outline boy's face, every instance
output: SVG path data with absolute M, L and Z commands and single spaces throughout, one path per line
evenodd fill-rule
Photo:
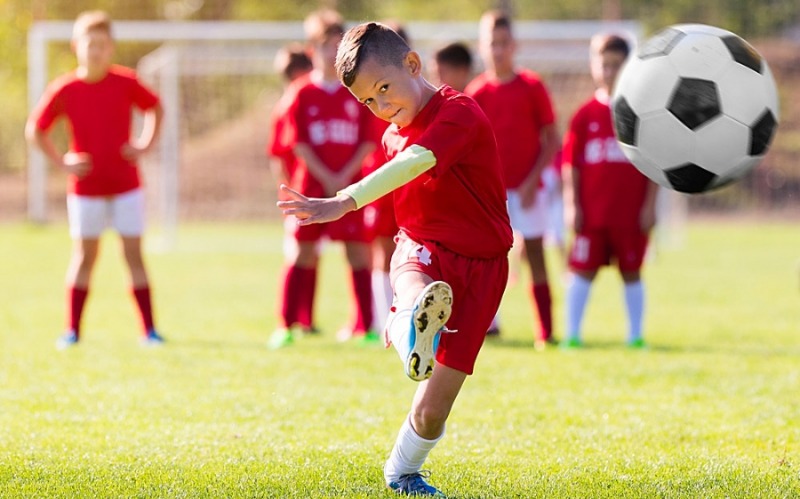
M 107 31 L 98 29 L 92 29 L 72 40 L 73 49 L 79 65 L 91 69 L 104 69 L 110 67 L 114 51 L 114 44 L 110 35 Z
M 509 28 L 503 27 L 490 28 L 486 27 L 482 29 L 479 44 L 479 50 L 486 66 L 493 69 L 497 72 L 505 72 L 513 69 L 513 59 L 516 48 L 516 44 Z
M 314 57 L 315 65 L 318 69 L 333 70 L 335 66 L 336 56 L 338 47 L 342 39 L 342 35 L 328 35 L 321 41 L 314 43 Z
M 625 55 L 617 51 L 607 50 L 599 54 L 593 54 L 591 61 L 591 74 L 596 86 L 605 90 L 610 94 L 613 92 L 614 86 L 619 72 L 625 61 Z
M 437 85 L 446 84 L 456 90 L 463 92 L 470 79 L 471 74 L 469 68 L 445 63 L 437 63 L 434 61 L 432 65 L 433 67 L 432 75 L 434 80 Z
M 355 80 L 349 89 L 356 98 L 365 105 L 379 118 L 402 127 L 409 125 L 423 106 L 423 87 L 421 83 L 421 72 L 422 68 L 419 56 L 416 52 L 409 52 L 403 62 L 402 67 L 391 65 L 383 65 L 373 57 L 368 58 L 360 64 Z

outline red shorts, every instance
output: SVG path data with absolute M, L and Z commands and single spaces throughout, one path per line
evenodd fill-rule
M 393 197 L 389 194 L 364 207 L 364 218 L 368 236 L 370 240 L 380 237 L 393 238 L 399 230 L 396 222 L 395 215 Z
M 392 257 L 390 278 L 393 286 L 397 276 L 406 271 L 412 270 L 421 272 L 433 279 L 447 282 L 453 289 L 453 307 L 451 316 L 447 323 L 448 328 L 458 332 L 442 334 L 436 356 L 437 362 L 467 374 L 472 374 L 477 356 L 484 341 L 486 333 L 499 307 L 507 282 L 509 265 L 507 255 L 491 259 L 469 258 L 450 251 L 434 243 L 417 243 L 401 232 L 396 238 L 397 247 Z
M 298 241 L 305 242 L 315 242 L 320 240 L 323 236 L 327 236 L 330 240 L 349 242 L 368 242 L 366 230 L 365 230 L 363 213 L 359 210 L 348 213 L 338 220 L 332 222 L 302 226 L 294 224 L 286 224 L 294 227 L 293 237 Z
M 572 269 L 582 271 L 596 271 L 602 266 L 610 264 L 613 258 L 622 272 L 633 272 L 641 269 L 650 236 L 638 229 L 607 228 L 587 230 L 577 233 L 569 255 L 569 265 Z

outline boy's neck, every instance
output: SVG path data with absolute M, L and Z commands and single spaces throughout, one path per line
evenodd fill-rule
M 96 82 L 101 80 L 106 77 L 109 71 L 109 67 L 100 67 L 78 66 L 76 73 L 78 78 L 83 81 L 90 82 Z
M 495 69 L 490 71 L 490 75 L 496 80 L 502 83 L 508 82 L 514 79 L 517 74 L 513 67 L 511 68 Z

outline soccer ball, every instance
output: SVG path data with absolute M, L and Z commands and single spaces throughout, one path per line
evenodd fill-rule
M 649 39 L 631 56 L 619 75 L 611 100 L 615 133 L 625 155 L 642 173 L 661 185 L 686 193 L 698 193 L 717 188 L 737 180 L 753 169 L 765 155 L 775 132 L 778 120 L 778 100 L 774 79 L 766 62 L 754 48 L 734 33 L 707 25 L 689 24 L 670 26 Z

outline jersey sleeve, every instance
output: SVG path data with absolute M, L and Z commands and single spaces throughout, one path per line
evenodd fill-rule
M 581 152 L 583 149 L 584 136 L 583 117 L 582 109 L 580 110 L 572 117 L 567 131 L 564 137 L 562 163 L 571 165 L 573 168 L 580 169 L 583 165 L 583 156 Z
M 157 94 L 144 84 L 136 77 L 134 77 L 133 84 L 133 93 L 132 98 L 134 105 L 140 109 L 145 110 L 151 109 L 157 106 L 161 102 Z
M 472 142 L 479 127 L 475 126 L 476 119 L 481 119 L 477 114 L 480 110 L 475 102 L 465 96 L 461 99 L 453 100 L 444 104 L 437 117 L 415 143 L 433 152 L 436 159 L 436 165 L 425 174 L 435 177 L 444 173 L 470 151 Z M 465 102 L 469 99 L 471 106 Z
M 63 96 L 63 85 L 57 82 L 53 82 L 48 86 L 31 114 L 31 119 L 35 124 L 36 128 L 44 131 L 49 129 L 53 124 L 65 111 Z
M 540 128 L 555 123 L 555 114 L 549 93 L 545 85 L 540 80 L 536 80 L 531 86 L 531 93 L 534 104 L 534 118 L 539 127 Z

